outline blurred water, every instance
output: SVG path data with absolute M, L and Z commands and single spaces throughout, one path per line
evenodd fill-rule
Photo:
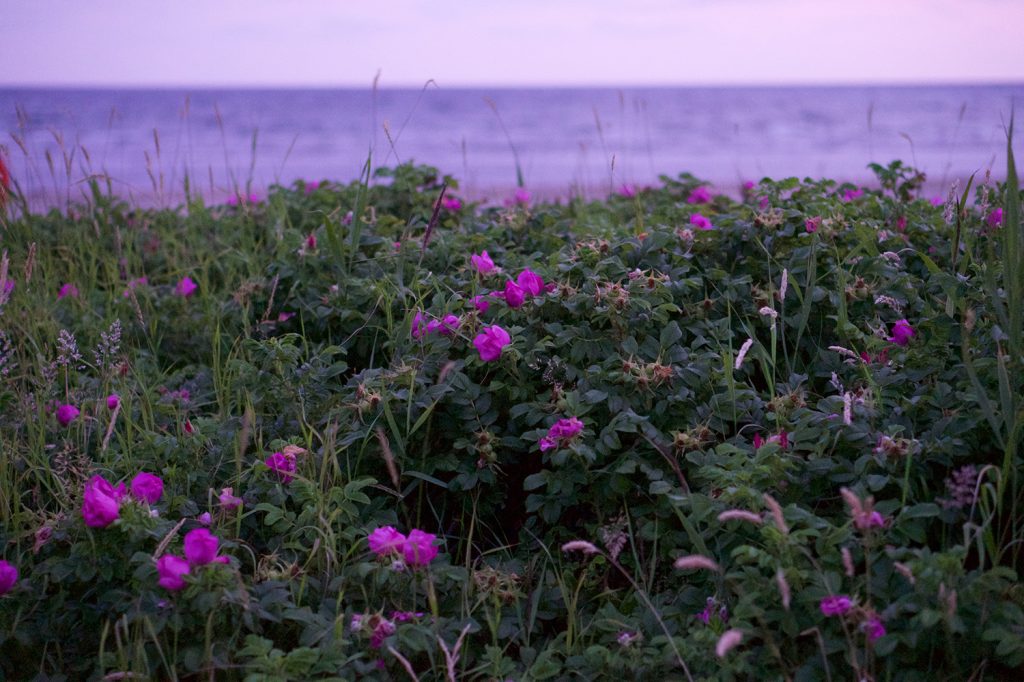
M 999 177 L 1005 164 L 1005 133 L 1012 101 L 1024 99 L 1024 84 L 999 86 L 529 89 L 329 90 L 0 90 L 0 129 L 16 177 L 31 196 L 60 202 L 70 190 L 75 197 L 84 173 L 107 173 L 118 191 L 135 197 L 180 196 L 186 170 L 194 188 L 219 197 L 250 180 L 257 194 L 276 181 L 288 183 L 297 178 L 354 180 L 372 149 L 375 166 L 410 160 L 433 165 L 461 179 L 464 192 L 477 197 L 505 192 L 517 182 L 512 145 L 518 154 L 527 187 L 542 193 L 565 193 L 572 185 L 599 192 L 628 183 L 653 183 L 659 175 L 688 171 L 728 190 L 744 180 L 795 175 L 869 181 L 868 163 L 901 159 L 925 170 L 936 187 L 988 167 Z

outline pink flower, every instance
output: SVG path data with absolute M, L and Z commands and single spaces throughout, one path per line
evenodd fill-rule
M 904 216 L 900 216 L 896 219 L 896 223 L 895 223 L 897 231 L 902 232 L 906 229 L 907 223 L 907 218 Z
M 517 187 L 511 198 L 505 200 L 504 204 L 508 207 L 515 206 L 524 206 L 528 205 L 531 199 L 530 193 L 524 187 Z
M 852 607 L 852 603 L 849 597 L 844 595 L 832 595 L 821 600 L 819 607 L 822 613 L 828 617 L 845 615 Z
M 855 525 L 862 529 L 879 528 L 884 528 L 886 524 L 885 518 L 878 512 L 872 510 L 856 520 Z
M 130 488 L 132 496 L 139 500 L 150 504 L 154 504 L 159 500 L 162 495 L 164 485 L 162 479 L 158 476 L 145 472 L 139 472 L 132 480 L 130 484 Z
M 486 250 L 484 250 L 479 254 L 471 254 L 470 260 L 480 275 L 487 275 L 493 272 L 497 268 Z
M 563 552 L 574 552 L 578 551 L 588 555 L 597 554 L 601 552 L 596 546 L 589 542 L 584 540 L 573 540 L 563 544 L 561 548 Z
M 113 410 L 117 408 L 120 402 L 118 394 L 110 394 L 106 399 L 106 405 L 109 410 Z
M 460 318 L 453 314 L 447 314 L 441 321 L 441 325 L 440 332 L 444 335 L 452 335 L 457 331 L 460 325 Z
M 701 230 L 710 230 L 714 228 L 710 220 L 706 217 L 700 214 L 695 213 L 690 216 L 689 220 L 690 224 Z
M 385 556 L 398 553 L 402 551 L 407 539 L 406 536 L 399 532 L 393 526 L 387 526 L 383 527 L 379 527 L 369 534 L 368 539 L 368 543 L 371 550 L 378 556 Z
M 130 291 L 135 289 L 141 286 L 146 286 L 148 283 L 148 278 L 144 276 L 127 281 L 127 289 L 123 293 L 124 298 L 130 297 Z
M 626 198 L 632 198 L 636 196 L 637 190 L 636 185 L 629 183 L 624 183 L 619 187 L 618 193 L 622 196 Z
M 191 278 L 186 276 L 181 279 L 175 288 L 175 294 L 186 298 L 192 295 L 198 288 L 195 282 Z
M 10 295 L 13 291 L 15 287 L 15 281 L 12 279 L 6 279 L 3 284 L 3 295 Z
M 18 581 L 19 573 L 16 567 L 5 560 L 0 560 L 0 596 L 10 592 Z
M 908 346 L 910 339 L 915 335 L 915 331 L 906 319 L 902 319 L 894 323 L 892 330 L 892 336 L 888 337 L 888 341 L 900 346 Z
M 741 643 L 743 635 L 742 631 L 734 628 L 727 631 L 721 636 L 716 644 L 716 656 L 720 658 L 724 657 L 728 652 L 736 646 Z
M 745 510 L 737 509 L 731 509 L 721 512 L 717 517 L 719 522 L 724 523 L 731 520 L 738 520 L 760 525 L 764 522 L 759 514 Z
M 488 362 L 496 360 L 501 356 L 503 348 L 511 343 L 511 338 L 507 331 L 497 325 L 493 325 L 488 327 L 484 327 L 481 333 L 474 338 L 474 346 L 478 351 L 482 360 Z
M 864 622 L 862 626 L 869 641 L 873 642 L 886 634 L 886 630 L 880 619 L 876 616 L 871 616 Z
M 472 304 L 478 312 L 482 314 L 487 312 L 489 308 L 489 302 L 484 295 L 477 295 L 472 298 L 471 301 Z
M 243 500 L 233 494 L 233 487 L 223 488 L 219 496 L 219 504 L 225 509 L 232 510 L 238 508 L 243 504 Z
M 197 517 L 197 521 L 201 524 L 205 526 L 209 526 L 211 524 L 212 520 L 211 514 L 208 512 L 204 512 Z
M 945 199 L 940 195 L 935 195 L 929 200 L 932 206 L 941 206 L 945 203 Z
M 442 208 L 447 211 L 452 213 L 460 211 L 463 205 L 460 199 L 456 197 L 450 197 L 446 196 L 442 199 L 441 204 Z
M 305 192 L 307 195 L 311 194 L 318 189 L 320 185 L 320 181 L 309 181 L 305 183 Z
M 79 290 L 73 283 L 65 283 L 60 288 L 57 295 L 57 300 L 60 300 L 66 297 L 70 297 L 75 298 L 79 297 Z
M 310 233 L 306 238 L 304 244 L 307 251 L 315 251 L 317 247 L 317 238 L 315 233 Z
M 753 181 L 749 180 L 742 183 L 741 188 L 744 194 L 750 193 L 754 189 L 756 185 Z
M 779 445 L 782 450 L 788 449 L 789 444 L 788 433 L 783 431 L 776 434 L 770 435 L 766 441 L 760 434 L 754 434 L 753 443 L 755 450 L 756 450 L 766 444 L 774 443 Z
M 290 457 L 281 452 L 275 452 L 266 459 L 265 463 L 268 468 L 275 473 L 280 480 L 286 484 L 291 482 L 294 478 L 293 474 L 296 470 L 296 463 L 294 455 Z
M 419 310 L 414 317 L 411 328 L 411 335 L 413 339 L 418 339 L 429 331 L 427 327 L 424 323 L 425 317 Z
M 185 588 L 186 584 L 184 576 L 188 574 L 190 570 L 188 562 L 184 559 L 174 555 L 168 554 L 160 557 L 157 561 L 157 571 L 160 577 L 157 584 L 169 591 L 179 591 Z
M 700 186 L 691 191 L 686 200 L 687 203 L 692 204 L 701 204 L 710 203 L 712 200 L 712 195 L 706 187 Z
M 399 611 L 393 611 L 391 615 L 391 620 L 399 622 L 406 622 L 415 619 L 421 618 L 426 614 L 423 612 Z
M 217 555 L 219 544 L 218 538 L 212 535 L 207 528 L 198 528 L 190 531 L 184 536 L 184 549 L 185 557 L 191 565 L 198 566 L 216 562 L 221 563 L 228 563 L 227 557 Z
M 820 229 L 822 220 L 821 216 L 813 216 L 815 217 L 808 218 L 805 222 L 805 228 L 808 233 L 815 233 Z
M 95 475 L 86 484 L 83 496 L 83 502 L 81 511 L 86 525 L 93 528 L 102 528 L 108 526 L 118 519 L 121 496 L 113 486 L 101 476 Z
M 523 288 L 509 279 L 506 283 L 504 291 L 504 297 L 508 306 L 512 308 L 518 308 L 524 305 L 526 293 Z
M 381 647 L 385 639 L 393 634 L 396 630 L 394 623 L 379 615 L 379 619 L 373 629 L 369 643 L 372 648 L 377 649 Z M 381 659 L 378 664 L 383 664 L 383 660 Z M 379 665 L 382 669 L 383 665 Z
M 402 546 L 402 550 L 406 563 L 411 566 L 424 566 L 430 563 L 437 556 L 439 549 L 433 544 L 436 539 L 434 534 L 427 533 L 418 529 L 412 530 Z
M 865 192 L 863 189 L 848 189 L 843 192 L 841 199 L 844 202 L 849 202 L 857 199 L 863 196 Z
M 80 415 L 80 412 L 78 408 L 70 404 L 63 404 L 58 407 L 56 413 L 56 418 L 62 427 L 66 427 Z
M 538 274 L 528 269 L 526 269 L 519 274 L 517 278 L 517 284 L 531 296 L 540 296 L 544 291 L 544 281 Z
M 550 427 L 546 437 L 541 438 L 539 443 L 542 453 L 559 445 L 565 445 L 569 441 L 576 437 L 582 430 L 584 425 L 579 419 L 574 416 L 572 417 L 559 419 L 555 424 Z
M 996 227 L 1002 224 L 1003 220 L 1003 208 L 994 208 L 986 217 L 986 223 L 991 227 Z
M 708 557 L 701 555 L 684 555 L 676 559 L 673 564 L 676 569 L 685 570 L 707 570 L 717 572 L 721 570 L 718 564 Z

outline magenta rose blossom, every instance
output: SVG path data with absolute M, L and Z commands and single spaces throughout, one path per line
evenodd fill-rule
M 61 426 L 66 427 L 78 417 L 80 413 L 79 409 L 73 405 L 67 404 L 63 404 L 58 407 L 56 413 L 56 417 Z
M 447 314 L 441 321 L 441 325 L 440 332 L 445 335 L 451 335 L 458 331 L 460 323 L 460 318 L 453 314 Z
M 579 419 L 574 416 L 573 417 L 560 419 L 550 427 L 546 436 L 540 439 L 539 446 L 542 452 L 552 449 L 571 440 L 579 434 L 582 430 L 584 425 Z
M 79 297 L 79 290 L 73 283 L 66 283 L 60 287 L 57 296 L 57 300 L 60 300 L 66 297 L 70 297 L 75 298 Z
M 195 282 L 191 278 L 186 276 L 179 281 L 175 288 L 176 295 L 187 298 L 193 294 L 198 288 Z
M 841 199 L 845 202 L 849 202 L 857 199 L 863 196 L 866 192 L 862 189 L 848 189 L 843 192 Z
M 915 335 L 915 331 L 906 319 L 902 319 L 893 324 L 892 334 L 887 340 L 899 346 L 908 346 L 910 339 Z
M 157 571 L 160 577 L 157 583 L 162 587 L 170 591 L 179 591 L 185 588 L 186 584 L 184 576 L 188 574 L 190 569 L 189 564 L 186 560 L 174 555 L 168 554 L 161 557 L 157 561 Z
M 1002 224 L 1003 218 L 1003 208 L 994 208 L 986 217 L 986 223 L 991 227 L 996 227 Z
M 518 187 L 514 192 L 512 197 L 504 202 L 506 206 L 524 206 L 528 205 L 531 199 L 530 193 L 524 187 Z
M 424 316 L 421 312 L 417 312 L 413 319 L 411 330 L 411 335 L 413 339 L 418 339 L 428 332 Z
M 113 410 L 117 408 L 119 404 L 119 396 L 116 394 L 110 394 L 106 399 L 106 405 L 109 410 Z
M 518 308 L 524 305 L 526 293 L 523 288 L 509 279 L 506 283 L 504 291 L 504 297 L 508 306 L 512 308 Z
M 852 607 L 852 603 L 849 597 L 842 595 L 834 595 L 822 599 L 820 603 L 820 610 L 826 616 L 841 616 L 848 612 Z
M 1 596 L 11 591 L 17 582 L 19 575 L 17 568 L 5 560 L 0 560 L 0 596 Z
M 227 487 L 222 489 L 219 498 L 220 505 L 224 508 L 230 510 L 236 509 L 243 504 L 243 500 L 233 494 L 233 487 Z
M 578 418 L 574 417 L 560 419 L 550 428 L 549 435 L 556 438 L 567 439 L 573 438 L 581 432 L 583 428 L 583 424 Z
M 493 261 L 486 250 L 485 250 L 478 254 L 471 254 L 470 258 L 473 265 L 481 275 L 487 275 L 494 271 L 496 267 Z
M 511 338 L 507 331 L 497 325 L 493 325 L 488 327 L 484 327 L 481 333 L 476 336 L 473 342 L 475 347 L 478 351 L 482 360 L 488 362 L 496 360 L 501 356 L 503 348 L 511 343 Z
M 124 494 L 119 495 L 117 490 L 101 476 L 97 475 L 87 481 L 83 496 L 82 514 L 87 527 L 100 528 L 108 526 L 119 518 L 120 497 Z
M 184 549 L 185 557 L 191 565 L 199 566 L 215 562 L 222 563 L 227 563 L 227 557 L 217 555 L 219 544 L 218 538 L 212 535 L 207 528 L 199 528 L 189 531 L 184 538 Z
M 424 566 L 430 563 L 437 556 L 439 549 L 433 544 L 436 539 L 435 535 L 414 528 L 410 533 L 403 545 L 402 550 L 406 563 L 411 566 Z
M 378 556 L 384 556 L 401 552 L 407 539 L 404 535 L 391 526 L 384 526 L 376 529 L 368 535 L 368 543 L 371 550 Z
M 865 621 L 863 625 L 868 641 L 873 642 L 886 634 L 886 630 L 880 619 L 876 616 L 872 616 Z
M 473 297 L 470 301 L 477 311 L 482 314 L 488 311 L 490 304 L 485 295 L 478 295 Z
M 817 232 L 821 225 L 822 219 L 819 215 L 814 217 L 808 218 L 805 222 L 805 228 L 808 233 L 813 233 Z
M 159 500 L 162 495 L 163 489 L 163 481 L 159 476 L 146 472 L 139 472 L 132 480 L 130 484 L 130 489 L 132 496 L 139 500 L 150 504 L 154 504 Z
M 294 478 L 293 474 L 296 469 L 296 463 L 294 457 L 290 457 L 281 452 L 275 452 L 264 461 L 267 467 L 273 471 L 283 483 L 290 483 Z
M 710 220 L 706 217 L 700 214 L 694 214 L 690 216 L 689 223 L 700 230 L 710 230 L 714 228 Z
M 445 196 L 442 200 L 441 205 L 443 209 L 449 212 L 459 212 L 462 208 L 462 203 L 460 199 L 456 197 L 451 197 Z
M 544 291 L 544 281 L 538 274 L 528 269 L 526 269 L 519 274 L 517 278 L 517 284 L 526 292 L 531 296 L 540 296 Z
M 710 203 L 712 200 L 712 195 L 706 187 L 701 186 L 694 189 L 689 195 L 686 200 L 688 204 L 699 204 Z

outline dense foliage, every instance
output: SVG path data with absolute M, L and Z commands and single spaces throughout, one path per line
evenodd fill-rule
M 65 211 L 31 215 L 14 191 L 2 222 L 5 256 L 0 274 L 0 675 L 12 679 L 623 679 L 955 680 L 1008 678 L 1024 664 L 1024 590 L 1017 581 L 1024 550 L 1020 444 L 1024 419 L 1024 265 L 1017 183 L 978 182 L 937 200 L 919 197 L 922 175 L 898 163 L 876 168 L 880 190 L 795 179 L 747 185 L 742 201 L 713 195 L 689 174 L 646 189 L 627 188 L 605 200 L 533 205 L 523 190 L 505 207 L 463 206 L 454 180 L 408 164 L 347 185 L 299 183 L 219 207 L 192 198 L 181 210 L 139 210 L 100 191 Z

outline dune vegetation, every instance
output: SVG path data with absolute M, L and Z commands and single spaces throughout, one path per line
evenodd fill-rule
M 503 206 L 477 206 L 459 197 L 457 181 L 423 165 L 369 170 L 356 183 L 299 182 L 216 206 L 192 195 L 174 210 L 130 206 L 93 179 L 83 200 L 47 213 L 33 212 L 10 179 L 0 224 L 0 676 L 7 679 L 926 680 L 1011 679 L 1024 663 L 1024 485 L 1024 235 L 1012 151 L 1005 183 L 977 177 L 941 197 L 922 196 L 923 175 L 899 162 L 877 167 L 874 189 L 809 178 L 748 183 L 741 199 L 715 193 L 687 173 L 647 188 L 626 186 L 606 199 L 537 203 L 523 187 Z

